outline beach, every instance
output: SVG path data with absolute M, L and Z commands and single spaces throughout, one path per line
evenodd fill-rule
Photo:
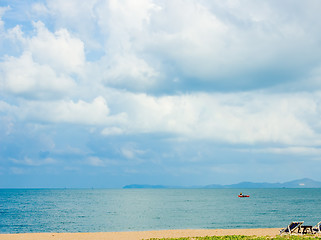
M 0 240 L 137 240 L 155 238 L 169 238 L 192 237 L 217 236 L 232 235 L 260 236 L 269 236 L 273 237 L 276 236 L 281 228 L 265 228 L 261 229 L 195 229 L 173 230 L 144 231 L 126 232 L 108 232 L 86 233 L 33 233 L 11 234 L 0 234 Z

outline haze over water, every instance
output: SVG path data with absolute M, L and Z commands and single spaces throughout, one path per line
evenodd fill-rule
M 0 189 L 0 233 L 51 232 L 95 232 L 128 231 L 174 229 L 204 229 L 227 228 L 280 228 L 295 220 L 303 220 L 306 224 L 313 225 L 321 220 L 321 189 L 247 189 L 245 193 L 251 197 L 242 199 L 237 197 L 241 189 L 103 189 L 39 189 L 35 190 L 27 189 Z

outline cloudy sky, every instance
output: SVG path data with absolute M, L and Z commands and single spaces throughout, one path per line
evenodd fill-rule
M 321 182 L 321 2 L 317 0 L 271 0 L 267 1 L 245 0 L 85 0 L 0 0 L 0 187 L 102 187 L 115 188 L 134 183 L 181 185 L 231 184 L 243 181 L 266 182 L 281 182 L 307 177 Z

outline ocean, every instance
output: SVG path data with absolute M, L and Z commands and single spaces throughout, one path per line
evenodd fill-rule
M 321 220 L 321 189 L 247 189 L 246 191 L 238 189 L 0 189 L 0 233 L 62 232 L 101 232 L 176 229 L 204 229 L 227 228 L 266 228 L 285 227 L 292 221 L 302 220 L 309 225 L 314 225 Z M 248 198 L 237 198 L 240 191 L 251 196 Z

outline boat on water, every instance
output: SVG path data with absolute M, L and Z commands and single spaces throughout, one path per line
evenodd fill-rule
M 241 193 L 237 196 L 241 198 L 246 197 L 251 197 L 248 195 L 244 195 Z
M 238 195 L 238 197 L 242 198 L 247 197 L 251 197 L 248 195 Z

